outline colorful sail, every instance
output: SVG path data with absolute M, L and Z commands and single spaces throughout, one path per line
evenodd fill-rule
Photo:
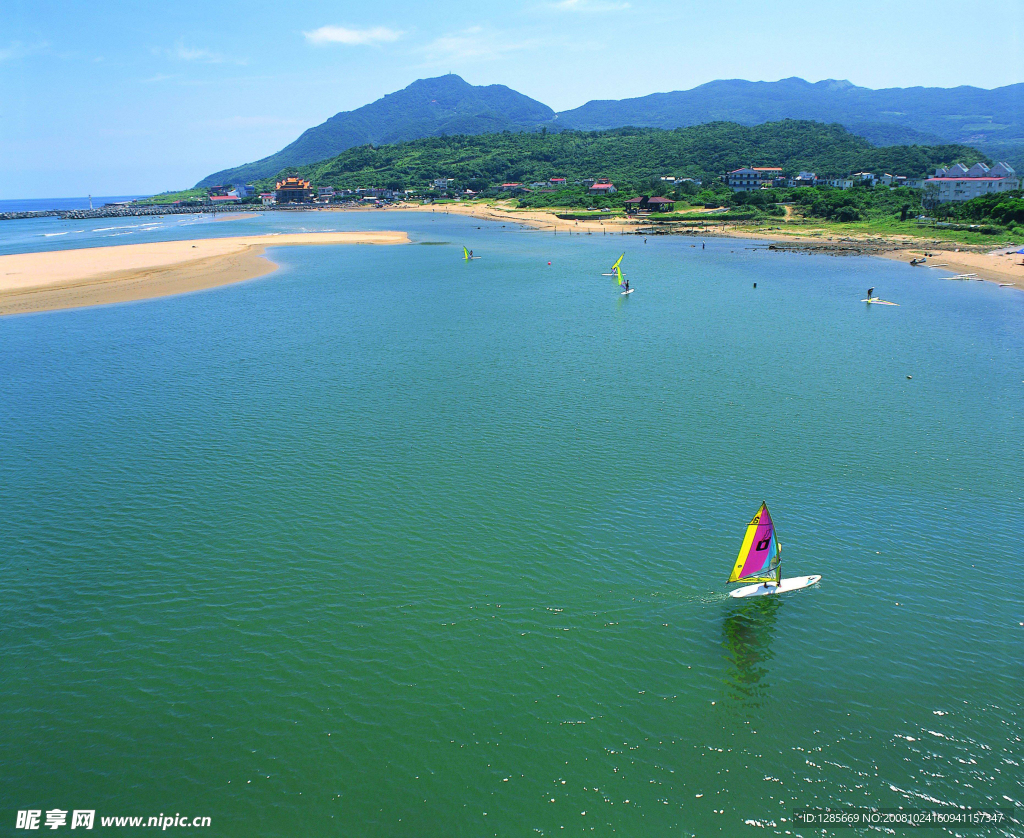
M 781 549 L 767 505 L 763 502 L 748 526 L 738 557 L 728 582 L 745 581 L 759 582 L 776 581 L 781 577 Z
M 464 259 L 469 262 L 470 256 L 470 255 L 468 250 L 465 246 L 463 247 L 464 253 Z
M 613 265 L 612 268 L 614 270 L 618 269 L 621 262 L 624 257 L 624 252 L 616 261 Z
M 624 281 L 623 275 L 620 268 L 616 264 L 615 271 L 617 278 L 617 284 L 621 286 Z

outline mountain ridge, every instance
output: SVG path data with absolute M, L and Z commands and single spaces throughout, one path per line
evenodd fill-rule
M 554 123 L 555 112 L 549 107 L 503 85 L 472 86 L 454 73 L 439 77 L 417 80 L 402 90 L 396 91 L 357 109 L 336 114 L 319 125 L 306 130 L 297 139 L 274 154 L 251 163 L 215 172 L 199 182 L 196 187 L 249 181 L 277 174 L 283 170 L 329 158 L 349 148 L 369 144 L 377 145 L 446 134 L 472 134 L 499 133 L 504 130 L 532 130 L 545 123 Z
M 416 81 L 365 106 L 338 114 L 307 130 L 285 148 L 260 160 L 214 173 L 201 180 L 197 186 L 253 181 L 329 158 L 356 146 L 386 144 L 442 135 L 474 135 L 522 131 L 603 130 L 630 126 L 673 129 L 721 121 L 751 126 L 790 118 L 840 124 L 878 146 L 914 144 L 969 144 L 997 159 L 1006 159 L 1019 168 L 1024 168 L 1024 82 L 989 90 L 975 87 L 937 88 L 922 87 L 870 89 L 845 80 L 827 79 L 812 83 L 796 76 L 772 82 L 737 79 L 715 80 L 688 90 L 663 92 L 621 100 L 592 100 L 579 107 L 557 113 L 542 103 L 503 85 L 474 86 L 454 74 Z

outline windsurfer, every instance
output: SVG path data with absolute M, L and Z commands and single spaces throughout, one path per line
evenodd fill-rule
M 874 291 L 874 287 L 872 287 L 868 289 L 867 295 L 868 299 L 871 299 Z

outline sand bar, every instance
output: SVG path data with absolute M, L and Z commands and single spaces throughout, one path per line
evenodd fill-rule
M 398 231 L 375 231 L 371 232 L 333 232 L 267 235 L 161 242 L 7 255 L 0 255 L 0 315 L 33 312 L 140 300 L 199 290 L 259 277 L 275 270 L 277 266 L 263 256 L 267 247 L 321 244 L 399 244 L 408 242 L 407 233 Z

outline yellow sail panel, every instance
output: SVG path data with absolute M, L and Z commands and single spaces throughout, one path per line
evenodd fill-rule
M 612 268 L 614 270 L 618 269 L 621 262 L 624 257 L 624 252 L 616 261 L 613 265 Z
M 469 258 L 469 253 L 468 249 L 464 246 L 463 248 L 464 252 L 464 259 L 468 261 L 470 257 Z
M 615 270 L 617 278 L 618 285 L 623 285 L 623 275 L 620 268 L 616 266 Z

